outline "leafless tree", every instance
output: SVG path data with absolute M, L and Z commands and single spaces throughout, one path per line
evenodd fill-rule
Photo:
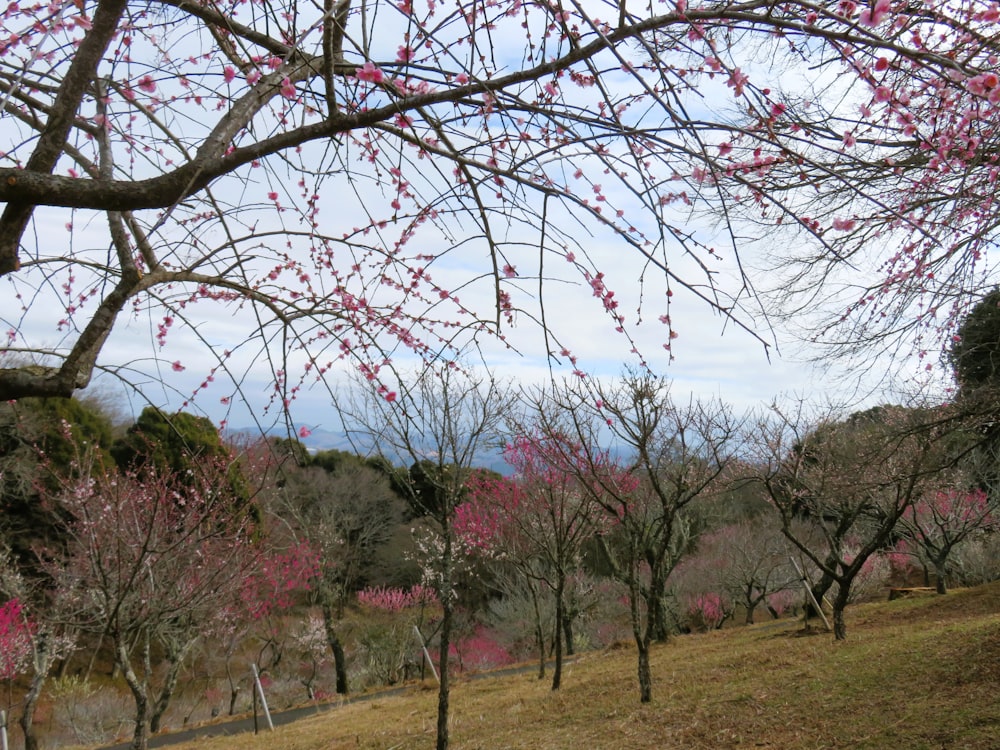
M 469 475 L 483 455 L 496 448 L 513 398 L 507 388 L 492 376 L 477 374 L 470 369 L 426 367 L 414 372 L 395 372 L 396 390 L 389 390 L 383 375 L 380 383 L 360 377 L 351 392 L 336 403 L 349 432 L 363 444 L 372 446 L 392 464 L 404 461 L 421 466 L 419 484 L 411 471 L 408 486 L 414 504 L 423 507 L 433 523 L 434 536 L 424 542 L 423 576 L 438 594 L 443 610 L 438 642 L 440 660 L 436 748 L 446 750 L 449 743 L 448 721 L 450 688 L 449 659 L 454 612 L 457 600 L 456 567 L 461 560 L 453 529 L 455 510 L 464 496 Z
M 582 486 L 588 488 L 613 522 L 610 530 L 600 538 L 605 557 L 615 576 L 628 586 L 633 633 L 638 648 L 640 695 L 642 703 L 651 700 L 652 684 L 649 666 L 649 648 L 653 640 L 666 640 L 668 631 L 665 598 L 668 576 L 692 543 L 691 528 L 684 512 L 698 499 L 711 495 L 734 455 L 739 436 L 738 423 L 722 404 L 692 403 L 685 408 L 672 402 L 668 381 L 640 371 L 608 383 L 590 379 L 535 393 L 530 399 L 543 433 L 568 435 L 586 460 L 566 463 L 581 470 Z M 611 451 L 620 451 L 622 458 L 617 458 Z
M 779 512 L 785 536 L 819 569 L 821 580 L 813 586 L 817 601 L 836 583 L 833 605 L 834 636 L 838 641 L 847 637 L 844 613 L 851 596 L 851 586 L 873 556 L 886 549 L 901 518 L 921 497 L 952 485 L 958 461 L 969 446 L 953 439 L 963 425 L 943 406 L 929 408 L 878 407 L 843 419 L 834 413 L 811 417 L 801 402 L 791 409 L 776 408 L 758 420 L 748 444 L 760 452 L 755 463 L 759 480 Z
M 347 599 L 356 589 L 364 573 L 364 568 L 379 547 L 385 544 L 403 518 L 403 501 L 390 489 L 387 477 L 359 462 L 342 466 L 332 473 L 317 466 L 303 467 L 287 466 L 282 469 L 283 485 L 279 491 L 277 512 L 294 526 L 294 533 L 307 541 L 311 549 L 318 554 L 320 571 L 316 586 L 327 641 L 334 658 L 336 677 L 336 692 L 348 693 L 346 656 L 337 629 L 337 621 L 342 617 Z

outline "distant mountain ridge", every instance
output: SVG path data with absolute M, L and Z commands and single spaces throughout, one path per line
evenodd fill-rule
M 322 451 L 335 450 L 351 453 L 376 453 L 374 444 L 365 445 L 362 438 L 357 438 L 352 442 L 351 438 L 344 432 L 299 425 L 291 436 L 304 445 L 311 455 Z M 489 469 L 509 476 L 512 472 L 511 467 L 504 461 L 502 449 L 498 447 L 493 450 L 483 451 L 477 454 L 473 462 L 476 467 Z M 227 429 L 228 434 L 241 435 L 260 435 L 260 429 L 250 427 Z M 397 465 L 406 466 L 413 462 L 409 456 L 398 455 L 395 459 L 390 453 L 386 456 Z M 291 437 L 287 431 L 278 427 L 265 431 L 269 437 Z M 303 434 L 298 431 L 304 427 L 307 434 Z

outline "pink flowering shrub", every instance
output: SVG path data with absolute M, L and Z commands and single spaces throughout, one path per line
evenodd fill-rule
M 790 589 L 783 589 L 767 596 L 766 600 L 769 611 L 776 617 L 780 617 L 793 614 L 800 604 L 802 594 Z
M 382 586 L 365 588 L 358 592 L 357 599 L 360 605 L 392 613 L 398 613 L 411 608 L 437 602 L 437 596 L 434 591 L 418 583 L 409 589 Z
M 459 671 L 483 671 L 512 664 L 515 660 L 509 652 L 499 641 L 495 632 L 481 625 L 476 627 L 472 635 L 459 640 L 451 645 L 451 654 L 459 667 Z
M 711 630 L 719 628 L 733 613 L 732 605 L 721 594 L 714 592 L 705 592 L 690 597 L 687 602 L 686 611 L 691 627 Z
M 32 654 L 32 642 L 34 627 L 26 617 L 20 601 L 15 598 L 0 606 L 0 679 L 9 681 L 28 671 Z

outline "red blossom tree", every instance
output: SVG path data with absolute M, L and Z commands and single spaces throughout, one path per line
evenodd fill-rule
M 749 327 L 752 282 L 727 288 L 716 271 L 731 268 L 739 279 L 749 239 L 786 233 L 809 264 L 781 289 L 823 287 L 846 260 L 876 269 L 851 285 L 835 314 L 855 340 L 871 325 L 893 337 L 913 319 L 935 330 L 949 316 L 944 294 L 971 284 L 996 233 L 997 8 L 984 0 L 925 0 L 921 3 L 789 2 L 548 3 L 403 0 L 332 0 L 307 6 L 289 0 L 131 3 L 125 0 L 34 3 L 13 1 L 4 8 L 0 52 L 0 273 L 9 285 L 1 315 L 9 348 L 37 358 L 30 366 L 9 359 L 0 370 L 0 398 L 69 394 L 87 384 L 98 364 L 125 377 L 151 353 L 157 379 L 173 380 L 192 367 L 207 370 L 196 392 L 228 378 L 222 400 L 232 399 L 246 361 L 270 362 L 274 398 L 280 407 L 346 357 L 373 369 L 393 350 L 449 359 L 468 338 L 505 337 L 515 320 L 538 322 L 551 357 L 581 367 L 547 305 L 556 280 L 573 282 L 629 341 L 641 319 L 662 321 L 662 346 L 670 352 L 679 329 L 671 315 L 672 294 L 683 291 Z M 145 316 L 152 335 L 148 352 L 104 353 L 120 321 Z M 179 328 L 189 329 L 210 351 L 204 367 L 168 348 Z M 237 334 L 209 335 L 208 325 L 241 312 L 255 322 Z M 690 213 L 714 212 L 724 231 L 698 229 Z M 614 245 L 615 267 L 602 260 L 589 237 Z
M 567 609 L 567 585 L 571 573 L 579 567 L 583 547 L 604 525 L 602 508 L 593 500 L 593 494 L 581 486 L 582 469 L 565 466 L 567 461 L 585 461 L 584 453 L 560 435 L 515 438 L 504 448 L 504 458 L 515 471 L 514 479 L 481 475 L 470 488 L 471 499 L 456 509 L 456 533 L 472 548 L 514 566 L 520 573 L 550 590 L 555 605 L 554 662 L 552 689 L 557 690 L 561 684 L 564 651 L 572 638 L 571 617 Z M 539 649 L 540 675 L 544 674 L 545 638 L 541 630 L 540 607 L 535 606 L 536 645 Z

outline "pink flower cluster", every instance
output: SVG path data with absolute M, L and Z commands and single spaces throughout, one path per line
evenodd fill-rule
M 418 584 L 408 589 L 382 586 L 365 588 L 358 592 L 357 598 L 360 605 L 387 612 L 396 613 L 415 607 L 433 603 L 437 601 L 437 595 L 429 588 Z

